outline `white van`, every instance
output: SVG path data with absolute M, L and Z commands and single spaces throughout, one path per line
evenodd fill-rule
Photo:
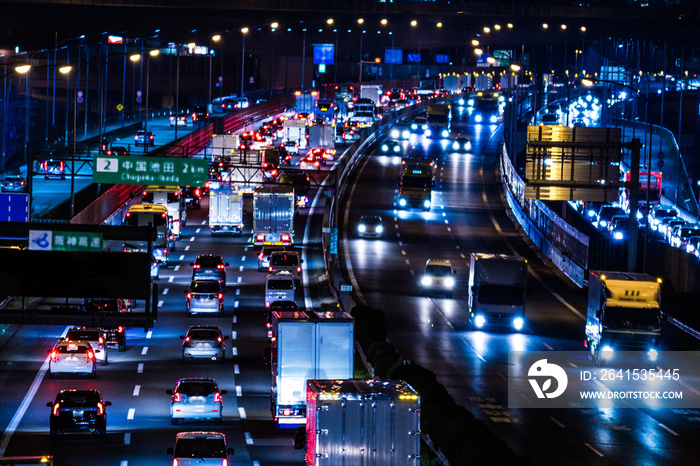
M 268 309 L 273 301 L 295 301 L 295 281 L 294 276 L 289 272 L 285 271 L 281 271 L 274 274 L 269 274 L 267 277 L 265 287 L 265 305 Z

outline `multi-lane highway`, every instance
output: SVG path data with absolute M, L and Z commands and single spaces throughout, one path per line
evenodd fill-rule
M 542 263 L 522 238 L 505 211 L 496 174 L 499 128 L 473 125 L 456 115 L 452 125 L 472 139 L 472 151 L 460 154 L 445 150 L 439 156 L 431 212 L 399 211 L 396 207 L 396 182 L 401 158 L 370 153 L 361 164 L 344 210 L 340 254 L 363 301 L 387 313 L 390 339 L 402 356 L 434 371 L 458 403 L 467 407 L 514 450 L 540 464 L 693 464 L 698 448 L 694 442 L 700 411 L 617 409 L 517 410 L 507 408 L 508 350 L 582 350 L 585 298 L 583 291 L 570 287 Z M 98 368 L 97 380 L 46 378 L 47 353 L 66 327 L 25 326 L 0 340 L 0 426 L 5 432 L 0 448 L 0 455 L 54 453 L 57 465 L 114 465 L 171 464 L 164 450 L 172 445 L 176 431 L 213 430 L 224 432 L 236 452 L 229 464 L 291 465 L 303 463 L 303 454 L 292 446 L 293 432 L 275 430 L 270 413 L 270 374 L 262 359 L 267 343 L 263 305 L 264 274 L 257 272 L 257 259 L 248 237 L 211 237 L 206 223 L 208 206 L 205 200 L 200 211 L 191 211 L 169 268 L 161 270 L 159 284 L 159 318 L 153 330 L 129 329 L 127 352 L 110 352 L 110 365 Z M 529 258 L 530 276 L 526 330 L 520 333 L 471 331 L 465 327 L 468 256 L 471 251 L 515 253 Z M 109 401 L 106 441 L 82 436 L 66 437 L 51 445 L 48 432 L 49 407 L 58 389 L 94 387 Z M 178 377 L 213 377 L 228 394 L 224 396 L 224 422 L 170 426 L 168 389 L 172 389 Z M 184 292 L 191 276 L 190 262 L 201 253 L 222 254 L 229 263 L 224 317 L 186 317 Z M 295 223 L 296 242 L 305 260 L 304 288 L 298 291 L 297 303 L 316 308 L 328 298 L 319 244 L 321 195 L 311 209 L 302 210 Z M 229 336 L 225 365 L 201 363 L 182 365 L 180 337 L 191 324 L 219 325 Z M 457 286 L 453 299 L 422 295 L 417 281 L 427 258 L 449 258 L 457 271 Z M 380 239 L 359 239 L 354 231 L 358 218 L 367 212 L 383 215 L 386 234 Z M 667 324 L 664 349 L 697 349 L 698 345 Z
M 464 131 L 471 138 L 473 149 L 468 155 L 447 151 L 440 156 L 433 196 L 433 208 L 430 213 L 396 210 L 396 181 L 399 171 L 399 158 L 375 154 L 365 159 L 347 205 L 342 248 L 346 263 L 365 302 L 384 311 L 389 323 L 389 338 L 402 356 L 434 371 L 458 403 L 468 408 L 515 451 L 531 459 L 537 464 L 695 464 L 698 447 L 694 444 L 699 410 L 588 409 L 508 409 L 508 351 L 583 351 L 586 299 L 585 292 L 569 286 L 539 260 L 515 228 L 505 209 L 497 175 L 500 128 L 470 125 L 466 116 L 453 122 L 453 131 Z M 496 331 L 472 331 L 465 327 L 469 252 L 483 252 L 517 254 L 528 258 L 530 273 L 526 329 L 520 333 Z M 418 279 L 428 258 L 448 258 L 457 272 L 457 286 L 453 299 L 422 295 Z M 382 214 L 387 234 L 381 239 L 359 239 L 354 231 L 360 216 L 369 213 Z M 698 343 L 670 325 L 666 325 L 662 348 L 667 350 L 698 349 Z

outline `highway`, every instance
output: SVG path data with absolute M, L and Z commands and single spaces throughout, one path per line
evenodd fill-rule
M 502 203 L 496 170 L 500 127 L 473 126 L 458 116 L 452 124 L 471 138 L 473 149 L 465 155 L 446 151 L 440 155 L 431 213 L 397 211 L 395 204 L 399 158 L 371 153 L 363 162 L 344 209 L 340 255 L 352 275 L 352 283 L 365 302 L 387 313 L 390 339 L 402 356 L 434 371 L 458 403 L 468 408 L 515 451 L 541 464 L 692 464 L 698 446 L 694 442 L 700 411 L 616 409 L 514 410 L 507 407 L 507 380 L 508 350 L 582 350 L 585 292 L 570 287 L 538 259 L 513 226 Z M 0 455 L 52 453 L 57 466 L 171 464 L 165 448 L 172 446 L 175 433 L 187 430 L 214 430 L 223 432 L 236 452 L 229 465 L 303 465 L 303 453 L 292 448 L 293 431 L 276 431 L 270 415 L 270 374 L 261 357 L 267 344 L 263 306 L 264 274 L 257 272 L 257 259 L 248 237 L 211 237 L 206 223 L 208 206 L 205 200 L 201 210 L 191 211 L 169 268 L 161 270 L 159 284 L 159 318 L 153 330 L 129 329 L 127 352 L 110 351 L 110 365 L 98 368 L 97 380 L 46 378 L 47 352 L 67 328 L 43 326 L 24 326 L 0 342 L 0 391 L 0 427 L 5 433 L 0 448 Z M 529 260 L 530 274 L 526 330 L 520 333 L 471 331 L 465 326 L 468 254 L 473 251 L 521 254 Z M 48 437 L 49 402 L 60 388 L 97 388 L 113 405 L 107 409 L 108 434 L 105 441 L 77 435 L 63 438 L 53 446 Z M 224 422 L 170 425 L 166 389 L 171 389 L 179 377 L 214 377 L 221 389 L 229 390 L 224 397 Z M 224 317 L 186 317 L 184 292 L 191 276 L 190 262 L 200 253 L 222 254 L 229 263 Z M 297 292 L 297 303 L 316 308 L 328 298 L 320 248 L 322 196 L 318 196 L 314 205 L 296 217 L 295 238 L 304 258 L 306 288 Z M 180 359 L 181 336 L 191 324 L 219 325 L 229 337 L 225 365 L 201 363 L 183 365 Z M 453 299 L 421 296 L 417 280 L 427 258 L 449 258 L 457 271 L 457 287 Z M 357 239 L 354 228 L 361 214 L 381 213 L 388 233 L 380 240 Z M 698 344 L 667 324 L 663 349 L 698 349 Z
M 404 359 L 412 360 L 435 373 L 459 405 L 465 406 L 514 450 L 539 464 L 694 464 L 697 410 L 577 409 L 508 409 L 508 351 L 583 351 L 586 298 L 585 292 L 569 286 L 539 260 L 515 229 L 505 210 L 496 173 L 501 128 L 469 125 L 466 117 L 456 121 L 453 117 L 453 131 L 463 131 L 471 138 L 473 149 L 469 154 L 446 152 L 440 157 L 433 194 L 433 208 L 430 213 L 397 210 L 395 201 L 399 158 L 375 154 L 365 159 L 346 207 L 342 254 L 364 301 L 387 314 L 390 340 Z M 530 272 L 526 330 L 521 333 L 494 331 L 470 331 L 466 325 L 469 252 L 483 252 L 517 254 L 528 258 Z M 454 299 L 421 295 L 418 279 L 427 258 L 448 258 L 457 272 Z M 354 229 L 360 216 L 369 213 L 381 214 L 387 234 L 380 240 L 358 239 Z M 697 350 L 700 344 L 667 324 L 661 348 L 668 350 Z

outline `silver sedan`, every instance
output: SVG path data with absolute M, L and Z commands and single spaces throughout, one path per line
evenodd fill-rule
M 174 390 L 166 390 L 167 394 L 171 395 L 170 409 L 171 423 L 174 425 L 181 421 L 192 420 L 213 420 L 221 423 L 223 417 L 223 405 L 222 396 L 226 394 L 227 390 L 219 390 L 215 380 L 211 379 L 197 378 L 182 378 L 177 382 Z

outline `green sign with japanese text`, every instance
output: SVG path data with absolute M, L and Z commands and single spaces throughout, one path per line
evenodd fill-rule
M 201 159 L 162 157 L 118 156 L 94 155 L 93 182 L 98 183 L 148 185 L 179 186 L 202 186 L 206 183 L 207 171 L 207 160 Z
M 29 250 L 59 251 L 103 252 L 104 247 L 103 234 L 99 232 L 81 232 L 63 231 L 41 230 L 29 230 Z

